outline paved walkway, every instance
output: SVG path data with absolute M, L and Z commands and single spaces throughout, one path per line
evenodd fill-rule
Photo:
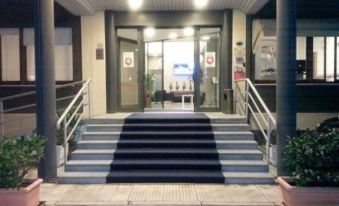
M 104 206 L 127 205 L 168 205 L 177 206 L 181 205 L 188 206 L 208 205 L 243 206 L 268 206 L 279 205 L 281 200 L 280 192 L 278 186 L 272 185 L 249 185 L 245 186 L 237 185 L 226 185 L 192 184 L 117 184 L 95 185 L 70 185 L 42 184 L 41 199 L 47 202 L 47 206 Z

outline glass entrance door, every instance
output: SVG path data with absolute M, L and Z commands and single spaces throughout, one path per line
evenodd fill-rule
M 220 28 L 201 28 L 198 35 L 199 41 L 199 70 L 195 71 L 198 73 L 196 80 L 197 85 L 198 83 L 196 94 L 197 92 L 199 104 L 195 106 L 197 111 L 220 111 L 220 83 L 219 85 L 220 77 L 220 59 Z
M 140 50 L 141 46 L 139 36 L 139 30 L 135 29 L 118 29 L 117 33 L 118 35 L 118 74 L 118 86 L 119 84 L 118 93 L 118 107 L 119 111 L 143 111 L 142 101 L 143 99 L 142 94 L 142 90 L 140 85 L 142 85 L 141 70 L 140 54 Z

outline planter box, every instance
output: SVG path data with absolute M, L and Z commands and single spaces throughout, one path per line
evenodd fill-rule
M 65 161 L 64 153 L 65 149 L 64 146 L 57 146 L 56 151 L 57 149 L 57 166 L 59 167 L 63 165 L 64 165 Z M 68 145 L 67 146 L 68 148 Z
M 42 179 L 37 179 L 27 187 L 19 189 L 19 190 L 15 189 L 5 190 L 0 190 L 0 204 L 6 206 L 36 206 L 39 204 L 40 198 L 40 186 L 43 181 Z
M 279 184 L 282 193 L 283 201 L 286 206 L 332 206 L 339 205 L 339 187 L 299 187 L 291 186 L 288 182 L 290 178 L 284 177 L 278 177 L 277 180 Z
M 272 165 L 276 166 L 277 164 L 277 146 L 275 145 L 271 145 L 269 149 L 269 160 L 272 164 Z

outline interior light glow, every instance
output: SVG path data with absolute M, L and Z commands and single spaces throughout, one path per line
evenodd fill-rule
M 208 41 L 210 38 L 210 36 L 204 36 L 203 35 L 202 40 Z
M 140 9 L 143 4 L 143 0 L 128 0 L 128 4 L 130 9 L 132 10 L 136 10 Z
M 194 4 L 197 9 L 201 9 L 206 7 L 208 3 L 208 0 L 194 0 Z
M 151 38 L 155 36 L 155 32 L 156 32 L 154 28 L 147 28 L 144 30 L 144 35 L 145 33 L 146 37 Z
M 192 27 L 189 27 L 185 28 L 183 32 L 185 36 L 193 36 L 194 34 L 194 29 Z
M 171 39 L 176 39 L 178 37 L 177 33 L 173 33 L 175 32 L 171 33 L 170 32 L 169 37 Z

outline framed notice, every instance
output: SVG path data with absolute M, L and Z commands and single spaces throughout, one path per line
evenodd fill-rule
M 207 68 L 216 67 L 216 53 L 214 52 L 206 52 L 205 55 L 205 67 Z
M 123 67 L 126 68 L 133 68 L 134 66 L 134 52 L 123 52 Z

